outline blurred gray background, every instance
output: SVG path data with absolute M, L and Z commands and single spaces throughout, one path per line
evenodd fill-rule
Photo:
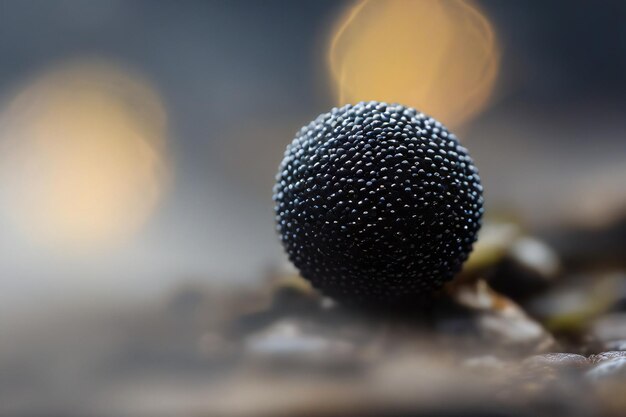
M 168 149 L 172 162 L 172 183 L 146 225 L 129 241 L 114 250 L 85 259 L 61 259 L 29 246 L 10 233 L 0 233 L 0 311 L 5 322 L 17 322 L 35 311 L 129 301 L 148 297 L 187 281 L 245 285 L 285 266 L 285 259 L 274 231 L 271 194 L 274 175 L 284 149 L 299 127 L 336 104 L 325 63 L 329 26 L 350 2 L 325 0 L 305 1 L 42 1 L 0 0 L 0 97 L 8 102 L 27 81 L 56 65 L 70 60 L 97 58 L 142 75 L 162 97 L 168 117 Z M 594 225 L 608 220 L 626 206 L 626 1 L 614 0 L 597 1 L 501 2 L 478 2 L 494 26 L 503 55 L 495 92 L 488 108 L 458 134 L 477 162 L 486 191 L 488 213 L 519 217 L 530 229 L 543 233 L 575 223 Z

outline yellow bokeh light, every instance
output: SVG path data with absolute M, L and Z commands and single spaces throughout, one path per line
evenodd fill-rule
M 27 232 L 28 237 L 39 242 L 77 246 L 109 243 L 128 235 L 144 222 L 152 211 L 161 194 L 167 172 L 165 149 L 165 110 L 157 93 L 140 78 L 106 64 L 93 62 L 80 62 L 50 71 L 29 84 L 8 105 L 0 118 L 0 207 L 20 232 Z
M 499 54 L 492 25 L 476 6 L 464 0 L 435 1 L 431 0 L 363 0 L 346 10 L 335 26 L 329 49 L 329 64 L 335 87 L 338 105 L 371 100 L 395 102 L 411 106 L 435 117 L 449 126 L 458 127 L 468 121 L 485 107 L 494 87 L 499 61 Z

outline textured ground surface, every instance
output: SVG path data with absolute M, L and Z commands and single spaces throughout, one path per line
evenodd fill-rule
M 209 288 L 201 285 L 181 287 L 155 304 L 67 318 L 58 323 L 50 322 L 17 339 L 5 338 L 0 351 L 0 414 L 18 416 L 303 416 L 423 415 L 428 416 L 623 416 L 626 412 L 626 288 L 623 224 L 617 223 L 603 229 L 574 229 L 541 241 L 523 234 L 515 224 L 489 222 L 485 226 L 477 249 L 460 276 L 425 309 L 390 312 L 348 309 L 318 295 L 296 276 L 273 274 L 250 288 Z

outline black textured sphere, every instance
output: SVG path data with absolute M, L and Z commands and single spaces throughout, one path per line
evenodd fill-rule
M 314 286 L 333 298 L 355 302 L 417 302 L 439 288 L 457 272 L 467 258 L 477 237 L 483 211 L 482 187 L 475 167 L 466 150 L 441 123 L 411 108 L 377 102 L 370 102 L 333 109 L 301 129 L 287 148 L 277 176 L 274 195 L 278 232 L 291 261 Z

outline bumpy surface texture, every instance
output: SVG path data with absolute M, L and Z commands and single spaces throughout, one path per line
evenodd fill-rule
M 278 232 L 291 261 L 314 286 L 333 298 L 354 302 L 416 302 L 438 289 L 458 271 L 470 252 L 478 232 L 483 211 L 482 187 L 475 167 L 466 150 L 441 123 L 413 109 L 402 106 L 376 102 L 344 106 L 322 115 L 298 132 L 294 140 L 287 148 L 277 176 L 274 195 Z

